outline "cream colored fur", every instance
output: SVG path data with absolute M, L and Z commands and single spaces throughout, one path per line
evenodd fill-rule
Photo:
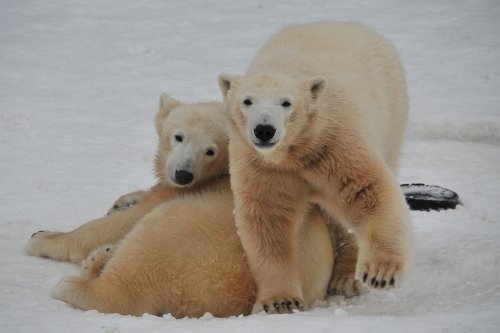
M 140 315 L 147 313 L 158 315 L 170 313 L 177 318 L 186 317 L 198 317 L 208 312 L 219 318 L 250 313 L 255 300 L 255 287 L 233 220 L 233 198 L 229 190 L 224 193 L 208 193 L 172 200 L 157 207 L 143 218 L 140 222 L 113 251 L 110 261 L 105 265 L 101 272 L 92 266 L 102 267 L 100 260 L 104 252 L 95 254 L 95 261 L 88 262 L 87 273 L 84 277 L 69 277 L 62 280 L 53 290 L 54 297 L 86 310 L 93 309 L 101 312 Z M 326 224 L 318 210 L 312 210 L 304 226 L 296 249 L 299 260 L 296 273 L 298 279 L 302 281 L 302 292 L 306 306 L 325 297 L 333 262 L 333 254 Z M 291 305 L 279 304 L 275 310 L 286 311 Z
M 316 203 L 344 226 L 354 231 L 358 248 L 356 276 L 371 287 L 386 288 L 396 285 L 407 274 L 411 259 L 411 242 L 408 209 L 395 177 L 407 117 L 408 103 L 403 69 L 392 45 L 380 35 L 361 25 L 353 23 L 322 22 L 287 27 L 272 37 L 258 53 L 243 76 L 221 75 L 218 80 L 230 115 L 230 168 L 232 188 L 235 196 L 236 218 L 243 247 L 247 254 L 251 271 L 257 286 L 257 295 L 254 311 L 259 312 L 277 300 L 300 299 L 302 295 L 295 271 L 297 264 L 296 250 L 304 213 L 309 203 Z M 268 145 L 261 145 L 256 138 L 255 121 L 271 125 L 277 130 Z

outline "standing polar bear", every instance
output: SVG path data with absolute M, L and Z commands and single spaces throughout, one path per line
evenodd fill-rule
M 354 231 L 358 247 L 356 277 L 372 287 L 385 288 L 396 285 L 407 274 L 411 256 L 411 240 L 408 209 L 395 177 L 407 116 L 408 103 L 403 69 L 392 45 L 380 35 L 361 25 L 353 23 L 322 22 L 288 27 L 272 37 L 256 56 L 244 76 L 220 75 L 219 82 L 230 116 L 230 171 L 239 234 L 257 287 L 256 301 L 253 312 L 274 310 L 270 304 L 302 299 L 296 247 L 306 209 L 310 202 L 315 203 L 346 227 Z

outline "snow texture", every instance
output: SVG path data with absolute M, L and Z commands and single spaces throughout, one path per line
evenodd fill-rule
M 350 0 L 234 1 L 185 1 L 5 0 L 0 3 L 0 252 L 0 331 L 5 332 L 305 332 L 499 332 L 500 323 L 500 9 L 498 0 L 354 1 Z M 200 319 L 175 320 L 171 316 L 157 317 L 146 315 L 140 318 L 80 311 L 50 297 L 50 290 L 61 277 L 79 273 L 75 265 L 27 256 L 22 248 L 32 233 L 40 229 L 69 230 L 91 219 L 103 215 L 118 195 L 151 185 L 154 181 L 151 170 L 156 141 L 152 120 L 161 90 L 185 101 L 221 99 L 215 80 L 220 72 L 242 73 L 257 49 L 269 35 L 286 24 L 319 20 L 359 20 L 389 37 L 399 49 L 407 71 L 411 104 L 411 115 L 399 179 L 401 183 L 421 182 L 450 188 L 460 195 L 463 205 L 454 210 L 435 212 L 412 212 L 416 253 L 413 278 L 399 289 L 388 292 L 371 292 L 358 298 L 331 297 L 310 311 L 289 315 L 255 315 L 242 318 L 218 319 L 208 315 Z
M 443 199 L 449 199 L 454 197 L 458 194 L 448 189 L 433 185 L 417 184 L 405 184 L 405 186 L 402 186 L 402 191 L 406 197 L 415 198 L 419 198 L 420 196 L 424 198 L 428 197 L 429 198 L 438 199 L 436 200 Z

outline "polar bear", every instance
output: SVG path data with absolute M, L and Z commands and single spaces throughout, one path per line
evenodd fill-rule
M 146 215 L 115 248 L 107 246 L 90 255 L 84 267 L 87 272 L 84 277 L 68 277 L 61 280 L 53 289 L 54 297 L 85 310 L 93 309 L 106 313 L 116 313 L 139 316 L 145 313 L 156 315 L 171 314 L 176 318 L 201 316 L 208 312 L 217 317 L 224 317 L 250 314 L 255 300 L 256 288 L 245 257 L 233 218 L 233 196 L 229 190 L 224 192 L 206 192 L 172 200 L 160 205 Z M 323 216 L 317 208 L 311 207 L 305 212 L 308 221 L 302 225 L 295 250 L 299 268 L 297 274 L 302 283 L 301 299 L 269 305 L 277 312 L 287 312 L 304 304 L 307 308 L 315 301 L 325 297 L 332 270 L 333 252 L 327 226 Z M 103 265 L 103 259 L 109 261 Z
M 124 237 L 144 215 L 163 202 L 185 195 L 202 192 L 208 189 L 215 191 L 229 189 L 227 145 L 228 141 L 227 129 L 221 120 L 225 117 L 222 103 L 212 102 L 185 104 L 164 93 L 160 97 L 159 111 L 154 119 L 159 140 L 158 152 L 155 161 L 155 167 L 158 183 L 147 191 L 134 193 L 120 198 L 107 216 L 93 220 L 69 232 L 53 232 L 43 231 L 33 234 L 26 246 L 28 254 L 79 263 L 88 256 L 90 252 L 103 245 L 116 243 Z M 133 206 L 125 210 L 122 209 L 128 206 Z
M 253 311 L 258 312 L 274 303 L 302 298 L 301 285 L 296 273 L 298 263 L 296 246 L 307 205 L 315 203 L 355 234 L 358 247 L 356 277 L 371 287 L 384 288 L 395 286 L 407 274 L 411 260 L 411 234 L 408 209 L 395 177 L 407 118 L 408 102 L 404 72 L 396 51 L 387 40 L 367 27 L 356 23 L 320 22 L 287 27 L 272 37 L 257 54 L 243 76 L 221 74 L 218 81 L 230 116 L 230 171 L 239 234 L 258 290 Z

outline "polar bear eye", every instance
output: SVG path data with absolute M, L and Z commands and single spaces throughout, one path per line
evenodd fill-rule
M 178 142 L 182 142 L 183 140 L 183 136 L 179 134 L 178 134 L 174 136 L 175 140 Z
M 248 98 L 244 100 L 243 103 L 244 105 L 249 106 L 253 104 L 251 100 Z
M 208 156 L 213 156 L 215 153 L 213 149 L 207 149 L 206 154 Z
M 292 104 L 288 101 L 285 101 L 281 103 L 281 107 L 282 106 L 286 108 L 290 107 L 291 105 Z

